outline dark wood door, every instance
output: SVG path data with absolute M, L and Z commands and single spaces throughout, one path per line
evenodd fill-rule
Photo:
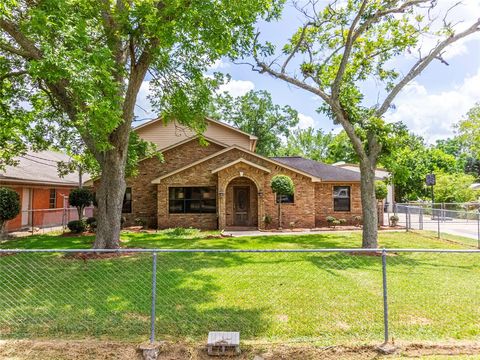
M 250 192 L 250 187 L 234 187 L 234 225 L 239 226 L 248 226 L 249 224 Z

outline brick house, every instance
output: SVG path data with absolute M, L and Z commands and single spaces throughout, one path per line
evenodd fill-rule
M 221 122 L 207 119 L 207 129 L 203 136 L 209 145 L 204 145 L 195 134 L 173 122 L 166 124 L 157 118 L 134 129 L 141 138 L 155 143 L 163 155 L 164 162 L 155 157 L 142 160 L 139 164 L 138 176 L 128 179 L 123 212 L 128 224 L 133 224 L 141 220 L 150 226 L 159 228 L 190 227 L 206 229 L 253 228 L 265 228 L 264 218 L 267 214 L 272 220 L 270 227 L 277 227 L 277 198 L 270 188 L 270 181 L 274 175 L 283 174 L 291 177 L 295 185 L 295 194 L 282 199 L 282 215 L 284 228 L 290 226 L 312 228 L 325 224 L 328 214 L 352 222 L 354 216 L 361 215 L 360 188 L 360 173 L 298 157 L 268 158 L 255 153 L 257 138 Z
M 67 205 L 67 198 L 71 190 L 78 186 L 78 174 L 71 174 L 62 178 L 58 176 L 57 169 L 57 163 L 61 161 L 68 161 L 68 157 L 64 154 L 52 151 L 44 151 L 40 152 L 30 152 L 16 159 L 19 163 L 15 166 L 7 166 L 4 171 L 0 172 L 0 187 L 10 187 L 20 195 L 21 210 L 20 214 L 15 218 L 7 222 L 6 227 L 6 231 L 16 231 L 33 227 L 46 227 L 57 226 L 61 224 L 65 215 L 64 209 Z

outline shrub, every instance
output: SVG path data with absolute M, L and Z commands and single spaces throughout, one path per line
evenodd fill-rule
M 264 222 L 266 229 L 271 224 L 272 220 L 271 216 L 267 214 L 265 214 L 263 218 L 263 222 Z
M 362 217 L 358 215 L 354 216 L 353 217 L 353 221 L 355 226 L 358 227 L 360 226 L 362 221 Z
M 73 220 L 68 223 L 67 226 L 71 232 L 76 233 L 83 233 L 86 229 L 87 225 L 85 221 L 83 220 Z
M 85 207 L 92 205 L 93 201 L 93 193 L 89 190 L 85 188 L 78 188 L 72 190 L 69 195 L 69 204 L 77 208 L 79 219 L 83 218 L 83 211 Z
M 327 223 L 329 227 L 332 226 L 334 221 L 338 221 L 337 220 L 335 217 L 331 216 L 327 216 L 326 219 Z
M 6 222 L 15 218 L 20 212 L 20 198 L 19 194 L 15 191 L 8 188 L 0 187 L 0 236 L 2 235 Z
M 390 223 L 392 227 L 393 227 L 397 226 L 399 219 L 400 218 L 396 215 L 392 215 L 390 218 Z
M 340 224 L 344 225 L 345 223 L 346 225 L 347 221 L 346 219 L 339 219 L 338 222 L 339 220 Z
M 339 220 L 334 220 L 332 223 L 334 230 L 335 228 L 335 227 L 341 224 Z
M 94 217 L 90 217 L 86 219 L 86 223 L 90 231 L 95 231 L 95 230 L 97 226 L 96 218 Z
M 377 200 L 383 200 L 387 197 L 388 193 L 388 189 L 386 184 L 382 181 L 376 181 L 375 186 L 375 195 Z
M 289 176 L 283 175 L 275 175 L 271 180 L 270 186 L 272 190 L 276 195 L 280 195 L 280 200 L 282 195 L 294 195 L 294 184 L 292 180 Z M 282 228 L 281 209 L 281 201 L 279 201 L 278 206 L 278 219 L 279 223 L 278 224 L 280 229 Z
M 145 220 L 141 218 L 135 218 L 135 220 L 134 221 L 137 226 L 142 226 L 143 228 L 146 224 L 146 220 Z

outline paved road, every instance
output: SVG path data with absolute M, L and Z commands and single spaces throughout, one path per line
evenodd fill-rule
M 440 232 L 449 234 L 454 235 L 466 237 L 474 240 L 478 240 L 479 233 L 477 221 L 473 220 L 455 219 L 457 220 L 446 220 L 440 222 Z M 437 220 L 435 219 L 432 220 L 430 216 L 424 215 L 423 220 L 423 230 L 428 230 L 437 232 L 439 224 Z M 411 227 L 419 231 L 420 227 L 419 215 L 415 214 L 411 214 Z M 405 214 L 399 214 L 400 221 L 398 225 L 405 226 Z

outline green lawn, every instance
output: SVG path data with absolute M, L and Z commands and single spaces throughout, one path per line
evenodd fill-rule
M 313 341 L 320 344 L 381 342 L 383 334 L 383 311 L 381 257 L 355 254 L 325 253 L 162 253 L 158 255 L 157 276 L 156 326 L 159 338 L 179 338 L 204 339 L 209 330 L 240 330 L 242 339 L 277 341 Z M 144 340 L 148 337 L 151 291 L 152 259 L 151 254 L 135 254 L 114 258 L 90 260 L 75 259 L 58 254 L 21 254 L 0 257 L 0 338 L 43 337 L 79 338 L 90 337 L 110 339 Z M 480 254 L 397 253 L 387 257 L 391 336 L 400 340 L 480 340 Z M 359 233 L 339 233 L 228 238 L 208 238 L 215 234 L 192 231 L 167 230 L 155 234 L 131 233 L 122 235 L 123 247 L 198 249 L 276 249 L 357 248 L 361 242 Z M 380 248 L 461 248 L 457 244 L 439 240 L 427 233 L 388 232 L 380 234 Z M 0 243 L 0 248 L 89 248 L 94 238 L 41 235 Z

